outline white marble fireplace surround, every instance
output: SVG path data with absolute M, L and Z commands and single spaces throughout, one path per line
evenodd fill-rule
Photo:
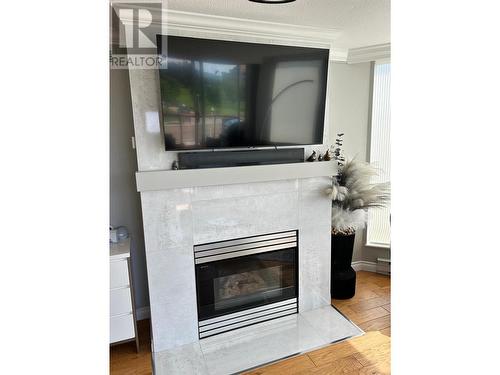
M 150 298 L 154 373 L 158 375 L 183 374 L 223 375 L 235 373 L 327 345 L 333 342 L 361 334 L 360 330 L 330 306 L 330 226 L 331 204 L 324 191 L 330 183 L 330 177 L 311 178 L 242 184 L 235 184 L 141 192 Z M 204 243 L 295 229 L 299 230 L 299 280 L 299 314 L 277 319 L 199 340 L 193 245 Z
M 152 331 L 154 351 L 161 351 L 198 341 L 198 324 L 193 245 L 204 243 L 298 229 L 299 233 L 299 313 L 330 305 L 330 227 L 331 205 L 324 191 L 331 181 L 328 177 L 313 178 L 242 184 L 177 189 L 141 192 L 150 300 Z
M 156 375 L 187 374 L 221 375 L 235 373 L 327 345 L 333 342 L 361 334 L 362 331 L 330 306 L 330 226 L 331 204 L 324 191 L 330 183 L 330 177 L 311 178 L 241 184 L 234 184 L 141 192 L 150 298 L 154 371 Z M 277 319 L 199 340 L 193 245 L 295 229 L 299 230 L 299 275 L 298 282 L 299 314 Z

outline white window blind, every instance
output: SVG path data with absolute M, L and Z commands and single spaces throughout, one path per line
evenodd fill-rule
M 390 181 L 390 162 L 391 158 L 390 151 L 390 63 L 376 63 L 374 69 L 373 95 L 372 110 L 371 133 L 370 156 L 370 162 L 380 168 L 380 175 L 374 178 L 374 182 L 385 182 Z M 367 235 L 367 245 L 372 246 L 390 247 L 390 207 L 382 209 L 371 209 L 368 214 Z

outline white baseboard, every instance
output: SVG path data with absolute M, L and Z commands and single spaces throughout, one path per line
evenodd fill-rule
M 142 320 L 149 319 L 150 317 L 150 309 L 147 305 L 146 307 L 141 307 L 136 309 L 136 319 L 138 320 Z
M 352 268 L 356 271 L 360 271 L 377 272 L 377 266 L 376 262 L 360 261 L 356 261 L 351 263 Z

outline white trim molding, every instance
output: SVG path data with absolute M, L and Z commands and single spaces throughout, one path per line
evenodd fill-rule
M 269 44 L 279 44 L 323 48 L 330 48 L 330 61 L 353 63 L 372 61 L 390 57 L 390 43 L 350 49 L 335 47 L 335 43 L 343 31 L 339 29 L 281 23 L 189 12 L 172 10 L 163 8 L 161 22 L 152 22 L 161 30 L 161 34 L 195 37 L 223 40 L 255 42 L 261 42 Z M 126 4 L 126 8 L 136 8 L 147 9 L 154 13 L 159 10 L 136 4 Z M 115 7 L 124 6 L 123 1 L 114 3 Z M 128 23 L 133 21 L 122 17 L 122 22 Z M 152 20 L 144 19 L 144 21 L 150 22 Z
M 377 262 L 361 261 L 355 261 L 351 263 L 351 267 L 356 271 L 364 271 L 378 273 L 388 275 L 390 275 L 390 269 L 391 263 L 390 259 L 378 258 Z
M 167 18 L 168 31 L 201 31 L 205 34 L 208 32 L 213 33 L 232 34 L 250 37 L 259 37 L 267 39 L 272 39 L 287 40 L 295 42 L 301 41 L 319 43 L 328 46 L 341 34 L 340 30 L 328 28 L 324 28 L 287 24 L 248 19 L 219 16 L 187 12 L 167 10 Z
M 383 60 L 390 59 L 391 52 L 391 46 L 391 43 L 382 44 L 364 47 L 356 48 L 350 48 L 348 54 L 347 59 L 347 63 L 351 64 L 356 63 L 375 61 L 385 59 Z
M 351 265 L 353 269 L 357 272 L 358 271 L 377 272 L 377 265 L 375 262 L 363 261 L 356 261 L 351 263 Z
M 158 27 L 162 34 L 196 37 L 221 40 L 265 42 L 271 44 L 280 44 L 333 49 L 333 44 L 342 32 L 338 29 L 280 23 L 240 18 L 171 10 L 163 8 L 161 22 L 152 21 L 152 24 Z M 118 8 L 124 6 L 129 9 L 146 9 L 153 13 L 159 10 L 137 4 L 124 4 L 118 1 L 113 5 Z M 347 59 L 347 50 L 336 49 L 330 59 Z M 122 23 L 133 23 L 133 19 L 121 18 Z M 150 19 L 143 18 L 138 20 L 150 23 Z M 138 13 L 146 18 L 147 13 Z
M 335 48 L 330 48 L 330 61 L 344 62 L 348 62 L 347 61 L 349 50 L 346 48 L 337 48 L 333 47 Z

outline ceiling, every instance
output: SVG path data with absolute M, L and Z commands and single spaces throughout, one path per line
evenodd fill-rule
M 336 46 L 342 48 L 354 48 L 387 43 L 390 43 L 390 0 L 298 0 L 292 3 L 284 4 L 262 4 L 251 2 L 247 0 L 165 0 L 168 9 L 222 16 L 251 19 L 263 21 L 319 27 L 339 30 L 340 34 L 336 42 Z

